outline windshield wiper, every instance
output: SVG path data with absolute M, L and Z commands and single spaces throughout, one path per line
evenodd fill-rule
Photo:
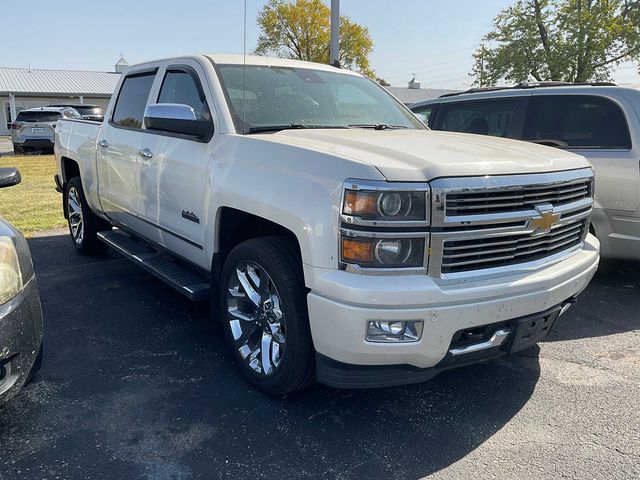
M 272 125 L 249 127 L 244 133 L 259 133 L 274 132 L 283 130 L 296 129 L 343 129 L 348 127 L 344 125 L 322 125 L 308 124 L 292 123 L 287 125 Z
M 348 127 L 351 128 L 368 128 L 376 130 L 385 130 L 402 129 L 406 129 L 410 127 L 399 125 L 393 125 L 381 123 L 377 123 L 375 124 L 349 124 Z

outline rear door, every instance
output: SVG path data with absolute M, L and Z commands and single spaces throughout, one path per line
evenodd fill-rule
M 601 207 L 610 210 L 634 212 L 640 208 L 640 170 L 638 164 L 638 150 L 633 148 L 628 123 L 621 105 L 609 98 L 603 96 L 580 94 L 546 94 L 537 91 L 530 99 L 522 139 L 568 150 L 584 156 L 592 162 L 596 175 L 596 197 Z
M 212 138 L 199 140 L 189 136 L 147 129 L 140 147 L 146 153 L 139 160 L 140 196 L 140 217 L 156 227 L 152 240 L 182 257 L 204 268 L 209 269 L 204 251 L 206 207 L 210 204 L 206 199 L 210 160 L 218 134 L 214 133 Z M 214 123 L 215 112 L 212 97 L 205 72 L 196 60 L 186 59 L 177 63 L 168 64 L 159 74 L 158 89 L 154 89 L 151 103 L 166 103 L 187 105 L 193 108 L 196 118 Z
M 109 113 L 109 117 L 100 131 L 98 141 L 97 167 L 99 182 L 99 195 L 102 207 L 107 216 L 119 224 L 132 229 L 144 236 L 150 234 L 152 229 L 138 218 L 140 191 L 138 176 L 139 153 L 143 136 L 143 116 L 156 75 L 156 69 L 146 70 L 129 73 L 122 81 L 115 104 Z

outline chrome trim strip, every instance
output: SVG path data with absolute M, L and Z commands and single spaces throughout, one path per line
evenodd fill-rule
M 507 328 L 496 331 L 490 339 L 484 342 L 473 344 L 463 347 L 451 349 L 449 351 L 453 356 L 457 356 L 480 351 L 499 346 L 503 344 L 510 334 L 511 330 Z
M 431 193 L 433 201 L 432 210 L 432 226 L 439 227 L 457 226 L 475 224 L 491 224 L 511 222 L 522 219 L 527 220 L 535 211 L 535 207 L 525 208 L 521 211 L 486 214 L 446 216 L 446 194 L 451 193 L 486 193 L 492 190 L 501 192 L 526 188 L 548 188 L 554 185 L 569 185 L 589 180 L 593 183 L 594 174 L 591 167 L 577 170 L 539 174 L 521 175 L 504 175 L 477 177 L 459 177 L 438 179 L 431 182 Z M 578 205 L 587 206 L 593 203 L 593 199 L 582 199 L 580 201 L 555 207 L 555 212 L 560 212 L 577 209 Z

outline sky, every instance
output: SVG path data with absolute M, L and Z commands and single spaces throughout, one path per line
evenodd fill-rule
M 243 22 L 244 0 L 69 0 L 38 0 L 20 1 L 0 0 L 8 5 L 2 7 L 4 41 L 0 56 L 0 66 L 111 71 L 121 52 L 130 64 L 176 55 L 200 53 L 242 53 L 244 47 Z M 513 0 L 341 0 L 341 13 L 368 28 L 374 43 L 371 63 L 377 74 L 395 86 L 405 86 L 415 73 L 423 87 L 457 89 L 468 88 L 473 79 L 468 76 L 473 63 L 472 54 L 485 33 L 491 29 L 493 19 L 500 10 L 510 4 Z M 248 53 L 255 47 L 259 32 L 255 19 L 267 0 L 247 0 L 246 48 Z M 615 69 L 614 80 L 619 83 L 640 83 L 636 65 L 626 64 Z

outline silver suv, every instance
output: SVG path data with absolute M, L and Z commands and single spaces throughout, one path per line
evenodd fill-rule
M 542 83 L 503 88 L 476 89 L 456 94 L 449 94 L 436 99 L 411 105 L 411 110 L 433 129 L 503 137 L 546 145 L 581 154 L 591 162 L 594 168 L 596 181 L 594 206 L 591 229 L 601 242 L 601 255 L 606 258 L 622 258 L 640 260 L 640 125 L 640 91 L 611 84 L 574 84 Z
M 53 149 L 54 143 L 54 134 L 56 123 L 61 117 L 68 118 L 79 119 L 82 117 L 75 109 L 67 107 L 38 107 L 20 111 L 16 119 L 11 125 L 11 137 L 13 148 L 15 153 L 26 153 L 32 149 Z

